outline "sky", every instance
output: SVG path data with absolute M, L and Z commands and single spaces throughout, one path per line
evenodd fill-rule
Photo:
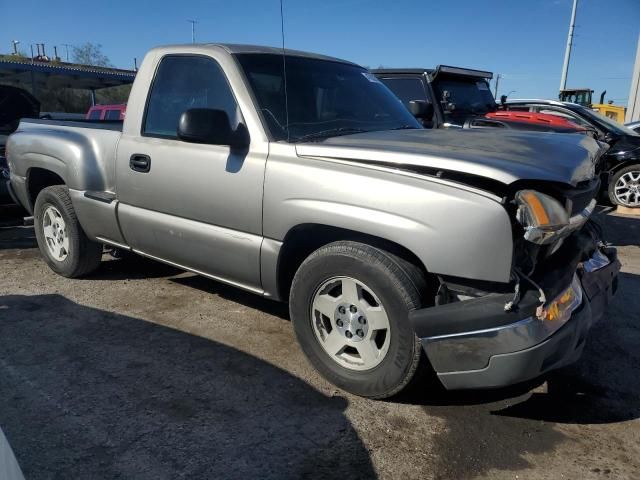
M 510 98 L 557 97 L 571 11 L 572 0 L 422 0 L 418 1 L 334 0 L 311 1 L 284 0 L 285 43 L 287 47 L 340 57 L 370 67 L 429 67 L 444 64 L 487 70 L 502 74 L 499 94 L 511 93 Z M 147 50 L 156 45 L 191 42 L 191 26 L 187 20 L 196 19 L 196 42 L 229 42 L 281 46 L 280 0 L 170 0 L 140 1 L 105 0 L 99 1 L 73 0 L 0 0 L 0 54 L 12 51 L 11 40 L 19 40 L 21 49 L 28 54 L 31 43 L 45 43 L 50 56 L 56 44 L 60 56 L 65 57 L 63 44 L 79 45 L 88 42 L 101 43 L 103 51 L 117 67 L 132 68 L 134 56 L 140 62 Z M 593 88 L 596 98 L 607 89 L 606 99 L 623 105 L 627 103 L 640 28 L 640 0 L 579 0 L 574 45 L 567 86 Z

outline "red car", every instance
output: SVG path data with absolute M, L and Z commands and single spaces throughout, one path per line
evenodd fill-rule
M 566 133 L 586 133 L 588 129 L 566 119 L 555 115 L 540 113 L 536 113 L 516 111 L 498 111 L 485 114 L 485 118 L 501 122 L 509 123 L 513 127 L 519 123 L 523 124 L 524 129 L 561 132 Z
M 118 104 L 116 105 L 95 105 L 90 108 L 87 113 L 85 118 L 88 120 L 111 120 L 120 121 L 124 120 L 126 111 L 126 104 Z

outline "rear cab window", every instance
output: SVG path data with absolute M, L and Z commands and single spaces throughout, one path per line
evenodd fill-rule
M 110 109 L 106 111 L 104 119 L 107 120 L 120 120 L 121 111 L 116 109 Z
M 423 79 L 417 76 L 413 77 L 387 77 L 381 76 L 380 80 L 401 100 L 405 107 L 409 108 L 409 102 L 413 100 L 432 101 L 432 100 L 427 93 Z

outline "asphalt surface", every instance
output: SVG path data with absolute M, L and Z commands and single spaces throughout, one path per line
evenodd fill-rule
M 623 267 L 619 292 L 605 319 L 593 328 L 583 358 L 574 365 L 528 385 L 488 392 L 446 393 L 433 382 L 392 401 L 370 401 L 338 391 L 315 373 L 296 346 L 286 307 L 198 276 L 138 258 L 110 259 L 106 254 L 99 270 L 86 280 L 69 280 L 55 275 L 40 260 L 32 228 L 13 225 L 9 217 L 17 213 L 0 207 L 0 424 L 27 479 L 114 478 L 252 478 L 589 479 L 640 479 L 640 218 L 602 216 L 607 237 L 619 246 Z

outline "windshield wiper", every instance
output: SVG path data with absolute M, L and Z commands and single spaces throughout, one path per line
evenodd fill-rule
M 305 135 L 296 139 L 299 142 L 307 140 L 316 139 L 320 139 L 353 134 L 360 133 L 368 132 L 369 130 L 357 128 L 344 127 L 340 127 L 312 133 Z

